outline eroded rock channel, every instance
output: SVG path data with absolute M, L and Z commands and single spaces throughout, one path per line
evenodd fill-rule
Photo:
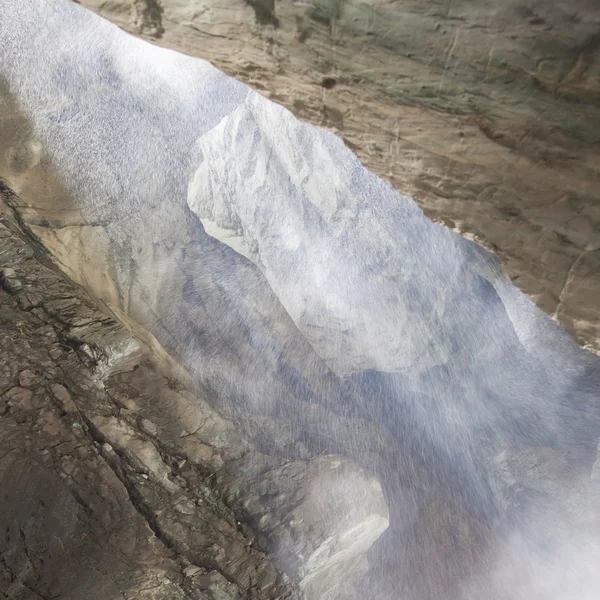
M 597 451 L 600 434 L 600 363 L 510 283 L 498 259 L 476 244 L 431 221 L 415 203 L 366 169 L 338 136 L 297 120 L 291 113 L 203 61 L 147 44 L 69 0 L 5 1 L 0 21 L 0 176 L 3 182 L 2 274 L 3 337 L 2 428 L 6 428 L 3 575 L 8 598 L 53 597 L 107 599 L 115 597 L 274 598 L 407 600 L 536 599 L 595 596 L 600 533 Z M 158 12 L 139 2 L 137 16 L 158 36 Z M 71 280 L 40 264 L 43 256 Z

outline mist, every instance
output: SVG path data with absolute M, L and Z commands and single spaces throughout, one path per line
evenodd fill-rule
M 0 17 L 1 145 L 0 175 L 21 200 L 25 223 L 65 273 L 183 367 L 192 382 L 266 454 L 288 460 L 334 454 L 353 461 L 378 481 L 388 512 L 387 528 L 379 530 L 356 580 L 341 592 L 320 587 L 321 598 L 361 598 L 405 600 L 447 599 L 584 600 L 600 597 L 599 479 L 592 478 L 600 434 L 600 358 L 580 348 L 508 280 L 498 259 L 481 247 L 427 218 L 416 204 L 362 166 L 357 157 L 334 134 L 297 120 L 290 112 L 204 62 L 133 38 L 89 11 L 66 0 L 4 0 Z M 342 487 L 348 503 L 361 502 L 365 478 Z

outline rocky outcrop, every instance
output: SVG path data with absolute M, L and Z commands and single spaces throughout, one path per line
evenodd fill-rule
M 261 552 L 252 547 L 252 538 L 234 518 L 232 510 L 203 499 L 201 488 L 192 489 L 178 471 L 178 464 L 186 462 L 163 448 L 157 427 L 150 436 L 151 423 L 145 420 L 133 394 L 127 399 L 114 396 L 114 376 L 121 383 L 133 374 L 115 375 L 123 369 L 131 369 L 134 354 L 139 367 L 139 344 L 124 330 L 94 307 L 84 295 L 58 275 L 38 264 L 29 248 L 2 225 L 0 229 L 0 257 L 3 265 L 11 264 L 25 288 L 17 295 L 0 294 L 2 328 L 0 393 L 2 412 L 0 423 L 2 502 L 2 567 L 0 571 L 0 588 L 5 598 L 110 598 L 120 594 L 127 598 L 240 598 L 252 592 L 256 598 L 292 598 L 292 593 Z M 103 363 L 100 354 L 111 354 L 111 345 L 79 338 L 100 325 L 136 350 L 112 362 L 113 374 L 94 368 Z M 168 380 L 147 372 L 156 387 L 168 389 Z M 194 514 L 194 525 L 185 525 Z
M 293 477 L 271 478 L 267 495 L 261 465 L 270 458 L 257 453 L 232 423 L 220 417 L 202 398 L 188 393 L 178 381 L 156 373 L 133 336 L 92 304 L 83 292 L 37 261 L 30 247 L 0 223 L 0 263 L 13 281 L 0 294 L 2 325 L 0 363 L 0 481 L 3 492 L 1 501 L 0 590 L 7 599 L 60 597 L 106 599 L 119 595 L 128 598 L 290 599 L 297 597 L 287 576 L 275 569 L 260 549 L 268 549 L 293 580 L 303 581 L 315 571 L 325 579 L 332 570 L 337 575 L 365 558 L 366 552 L 387 525 L 387 510 L 377 483 L 344 459 L 323 458 L 296 464 L 270 459 L 269 466 L 293 471 Z M 222 482 L 232 465 L 243 459 L 255 469 L 236 483 L 252 498 L 252 510 Z M 287 556 L 302 557 L 302 552 L 313 551 L 312 560 L 285 562 L 276 549 L 291 517 L 294 535 L 287 534 Z M 315 496 L 325 479 L 337 502 L 327 503 L 330 509 L 344 507 L 342 522 L 322 510 L 323 495 Z M 277 532 L 252 527 L 260 511 L 281 519 Z M 322 580 L 304 597 L 317 599 L 327 586 Z M 287 517 L 272 511 L 273 501 Z M 359 500 L 354 494 L 364 488 Z
M 388 510 L 381 493 L 381 486 L 377 480 L 352 464 L 337 457 L 319 457 L 310 461 L 297 461 L 261 473 L 254 461 L 244 460 L 233 473 L 218 476 L 219 483 L 228 490 L 228 496 L 244 507 L 256 522 L 259 535 L 268 540 L 277 540 L 272 550 L 288 568 L 299 574 L 299 586 L 308 598 L 353 598 L 358 583 L 368 574 L 367 553 L 388 526 Z M 261 480 L 260 486 L 248 486 L 247 480 L 254 481 Z
M 0 125 L 0 174 L 7 183 L 4 198 L 13 222 L 70 276 L 133 331 L 152 356 L 179 365 L 178 378 L 190 391 L 164 390 L 142 366 L 131 375 L 115 374 L 114 363 L 98 372 L 109 377 L 118 409 L 90 414 L 86 425 L 109 462 L 124 455 L 135 475 L 120 478 L 147 515 L 155 504 L 165 508 L 151 518 L 155 533 L 191 564 L 191 574 L 213 569 L 238 589 L 270 594 L 274 573 L 228 528 L 227 507 L 244 513 L 273 557 L 307 595 L 336 598 L 460 598 L 484 585 L 487 598 L 503 597 L 504 577 L 494 577 L 500 564 L 529 582 L 545 559 L 540 548 L 560 549 L 564 530 L 598 539 L 597 491 L 591 478 L 600 432 L 598 359 L 580 348 L 512 285 L 496 259 L 477 245 L 429 220 L 413 202 L 365 169 L 339 138 L 321 129 L 298 123 L 290 113 L 204 62 L 144 43 L 68 0 L 7 2 L 0 23 L 0 67 L 4 105 Z M 224 519 L 209 527 L 195 498 L 207 501 L 204 473 L 215 473 L 221 495 L 208 504 Z M 138 348 L 117 343 L 100 356 L 135 356 Z M 595 585 L 578 561 L 568 566 L 588 585 Z M 7 284 L 20 279 L 18 268 L 8 265 Z M 152 437 L 164 417 L 164 442 Z M 177 495 L 187 480 L 190 492 L 180 503 Z M 311 527 L 309 538 L 297 527 L 300 519 Z M 136 416 L 137 397 L 149 410 Z M 183 418 L 179 432 L 168 424 Z M 325 528 L 315 511 L 329 518 Z M 324 477 L 333 493 L 324 494 Z M 337 89 L 329 78 L 323 88 Z

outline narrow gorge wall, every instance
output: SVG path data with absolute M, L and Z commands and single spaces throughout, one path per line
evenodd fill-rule
M 428 216 L 483 244 L 498 255 L 512 281 L 569 332 L 584 347 L 600 352 L 600 116 L 600 9 L 594 0 L 577 0 L 569 2 L 464 0 L 384 1 L 331 0 L 262 2 L 186 0 L 122 0 L 118 1 L 82 0 L 83 4 L 132 33 L 161 46 L 203 58 L 290 109 L 298 117 L 338 133 L 367 167 L 416 200 Z
M 148 354 L 179 365 L 187 391 L 141 367 L 125 376 L 105 371 L 113 387 L 105 411 L 88 417 L 89 433 L 112 472 L 123 467 L 109 452 L 128 458 L 134 473 L 122 484 L 152 507 L 158 495 L 171 507 L 149 519 L 180 557 L 177 577 L 198 574 L 206 590 L 222 574 L 232 599 L 250 589 L 268 598 L 289 592 L 282 571 L 307 598 L 414 599 L 504 597 L 507 581 L 520 581 L 513 598 L 548 598 L 548 579 L 559 563 L 568 567 L 567 590 L 594 595 L 599 587 L 595 568 L 600 531 L 596 461 L 600 430 L 600 364 L 513 286 L 496 257 L 450 229 L 431 221 L 418 205 L 364 167 L 349 146 L 396 173 L 415 169 L 406 186 L 433 217 L 438 199 L 474 200 L 466 190 L 476 184 L 503 194 L 508 182 L 555 190 L 561 174 L 590 201 L 581 209 L 587 223 L 594 223 L 594 103 L 586 101 L 579 107 L 590 128 L 571 122 L 560 138 L 579 158 L 549 165 L 490 139 L 490 126 L 509 117 L 495 113 L 492 125 L 477 113 L 446 115 L 425 90 L 426 106 L 392 104 L 373 87 L 348 115 L 330 103 L 353 88 L 335 71 L 292 78 L 276 69 L 271 95 L 303 93 L 296 106 L 343 136 L 298 121 L 290 111 L 201 60 L 146 43 L 69 0 L 6 0 L 0 20 L 0 167 L 8 222 L 136 334 Z M 240 6 L 238 37 L 256 28 L 266 46 L 246 56 L 267 61 L 262 71 L 244 62 L 243 71 L 256 83 L 277 59 L 275 36 L 284 31 L 278 6 Z M 169 7 L 153 3 L 98 5 L 139 32 L 167 45 L 170 30 L 184 37 L 189 25 L 169 26 Z M 353 117 L 389 128 L 382 114 L 405 114 L 384 150 L 361 142 L 349 135 Z M 243 516 L 234 532 L 224 523 L 196 531 L 205 509 L 179 490 L 204 488 L 207 479 L 221 495 L 211 508 L 231 526 L 231 514 Z M 574 262 L 567 290 L 577 289 L 580 271 L 596 253 L 594 235 L 584 228 L 568 259 Z M 412 117 L 460 126 L 463 157 L 439 158 L 445 127 L 422 127 Z M 338 35 L 349 13 L 338 10 L 292 43 L 310 51 L 308 39 Z M 516 235 L 523 225 L 512 208 L 502 217 L 475 201 L 467 212 Z M 29 377 L 9 370 L 5 390 L 29 403 Z M 19 292 L 20 265 L 2 264 L 6 293 Z M 522 108 L 532 112 L 548 93 L 539 81 Z M 559 264 L 545 249 L 522 265 Z M 489 112 L 505 105 L 489 90 L 482 98 Z M 68 327 L 88 324 L 67 302 Z M 172 409 L 185 420 L 172 429 L 160 412 Z M 447 183 L 462 159 L 464 189 Z M 440 18 L 460 20 L 459 3 L 449 3 Z M 174 5 L 198 26 L 192 3 Z M 276 566 L 250 548 L 252 534 Z M 579 331 L 592 331 L 598 321 L 579 319 Z M 86 355 L 85 340 L 75 338 L 79 358 Z M 410 145 L 414 160 L 395 161 Z M 565 94 L 554 108 L 575 106 Z M 439 78 L 452 67 L 456 43 Z M 581 310 L 597 310 L 582 294 Z M 235 65 L 235 47 L 221 48 Z M 229 44 L 227 32 L 208 35 Z M 593 291 L 595 270 L 584 282 Z M 149 410 L 137 417 L 137 400 Z M 570 553 L 572 543 L 590 552 Z M 553 226 L 538 226 L 543 239 Z M 417 182 L 432 194 L 421 198 Z M 549 108 L 543 115 L 571 114 Z M 146 489 L 143 475 L 156 484 Z

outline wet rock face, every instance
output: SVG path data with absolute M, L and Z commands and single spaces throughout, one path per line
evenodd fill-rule
M 280 2 L 273 6 L 271 24 L 254 14 L 255 6 L 242 0 L 230 0 L 215 7 L 199 0 L 186 3 L 162 0 L 160 38 L 143 28 L 137 15 L 145 2 L 122 0 L 110 3 L 86 0 L 82 3 L 128 31 L 157 43 L 207 60 L 291 110 L 298 117 L 338 133 L 366 166 L 415 200 L 431 218 L 478 241 L 499 255 L 511 280 L 568 331 L 578 343 L 594 351 L 600 351 L 600 315 L 596 299 L 600 291 L 600 205 L 597 143 L 600 139 L 600 13 L 595 0 L 568 2 L 433 0 L 413 2 L 362 2 L 348 1 Z
M 190 393 L 177 381 L 155 373 L 142 355 L 140 343 L 56 273 L 38 264 L 30 247 L 0 223 L 0 263 L 13 279 L 18 275 L 24 286 L 19 295 L 0 293 L 2 329 L 0 388 L 0 481 L 2 486 L 0 589 L 9 598 L 50 597 L 108 599 L 120 594 L 127 598 L 296 599 L 289 579 L 274 568 L 259 548 L 268 548 L 276 563 L 305 590 L 305 598 L 321 598 L 331 577 L 346 578 L 364 564 L 367 551 L 387 526 L 387 509 L 377 480 L 343 458 L 327 457 L 292 463 L 258 453 L 233 424 L 221 417 L 198 395 Z M 115 341 L 133 350 L 115 357 Z M 111 336 L 93 337 L 99 327 Z M 110 371 L 106 366 L 105 356 L 111 357 Z
M 377 480 L 353 464 L 333 455 L 306 461 L 290 462 L 281 467 L 270 469 L 259 477 L 257 465 L 245 459 L 235 472 L 219 475 L 219 482 L 227 491 L 227 495 L 252 515 L 260 537 L 274 541 L 273 551 L 287 568 L 299 574 L 299 586 L 306 598 L 341 598 L 354 597 L 357 585 L 368 572 L 367 552 L 389 525 L 388 510 L 381 493 L 381 486 Z M 259 480 L 261 485 L 248 486 L 246 482 Z
M 291 114 L 202 61 L 148 45 L 67 0 L 47 0 L 42 4 L 7 3 L 0 29 L 3 111 L 0 116 L 0 173 L 14 193 L 3 194 L 13 220 L 75 280 L 137 333 L 153 354 L 179 361 L 184 381 L 202 390 L 196 397 L 142 368 L 121 375 L 123 358 L 131 367 L 139 358 L 139 343 L 108 335 L 113 321 L 93 327 L 71 296 L 44 302 L 34 290 L 21 293 L 34 315 L 41 301 L 47 313 L 76 331 L 70 347 L 87 366 L 109 407 L 86 416 L 86 430 L 157 538 L 177 556 L 183 577 L 197 576 L 200 589 L 233 596 L 248 588 L 265 597 L 288 590 L 261 554 L 259 559 L 239 522 L 253 525 L 258 543 L 308 596 L 349 598 L 460 598 L 466 584 L 488 582 L 506 542 L 534 516 L 552 543 L 561 535 L 548 513 L 573 531 L 597 531 L 598 515 L 589 483 L 600 435 L 599 364 L 509 283 L 496 259 L 471 242 L 428 220 L 415 204 L 363 168 L 341 140 L 320 129 L 297 123 Z M 19 402 L 29 403 L 27 390 L 41 377 L 34 367 L 7 374 Z M 62 389 L 50 388 L 67 415 L 74 411 Z M 534 567 L 538 554 L 508 549 Z M 577 501 L 558 492 L 567 480 Z M 311 537 L 297 527 L 300 521 L 311 524 Z M 337 497 L 336 489 L 353 491 L 350 499 Z M 331 514 L 326 528 L 314 513 Z M 327 118 L 339 121 L 340 111 L 326 110 Z M 341 87 L 318 87 L 332 93 Z
M 204 501 L 200 488 L 193 490 L 177 472 L 178 459 L 161 446 L 159 430 L 148 436 L 141 417 L 143 407 L 129 387 L 130 397 L 113 396 L 117 378 L 121 387 L 133 373 L 114 374 L 140 363 L 140 351 L 122 355 L 111 363 L 113 377 L 105 368 L 95 369 L 103 352 L 110 354 L 112 344 L 97 340 L 74 345 L 74 331 L 81 337 L 101 324 L 103 329 L 139 350 L 139 344 L 121 327 L 97 310 L 81 292 L 35 261 L 30 248 L 0 224 L 0 262 L 15 270 L 25 287 L 18 296 L 0 293 L 2 328 L 0 390 L 0 428 L 2 500 L 2 561 L 0 571 L 0 590 L 10 598 L 48 597 L 83 598 L 111 598 L 118 594 L 128 598 L 241 598 L 253 590 L 256 598 L 294 597 L 270 564 L 236 525 L 231 509 L 223 508 L 221 513 Z M 197 525 L 185 524 L 194 515 L 193 521 L 210 523 L 211 529 L 198 536 Z M 167 387 L 167 380 L 148 372 L 156 391 Z M 84 344 L 98 352 L 93 358 L 81 352 Z M 26 303 L 35 296 L 35 307 Z

